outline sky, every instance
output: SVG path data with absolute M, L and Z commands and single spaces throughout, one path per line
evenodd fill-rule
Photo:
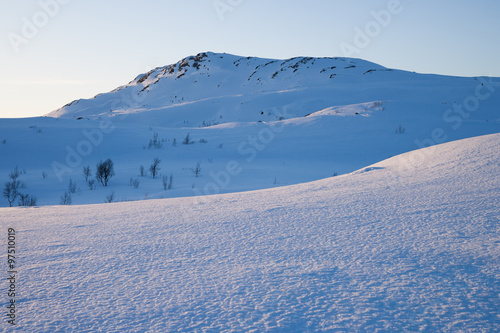
M 368 60 L 387 67 L 417 72 L 459 76 L 500 76 L 500 45 L 498 38 L 500 31 L 500 0 L 311 0 L 307 1 L 289 0 L 99 0 L 0 0 L 0 118 L 14 118 L 40 116 L 55 110 L 76 99 L 92 97 L 99 93 L 107 92 L 134 79 L 138 75 L 156 67 L 175 63 L 184 57 L 207 51 L 229 53 L 244 56 L 285 59 L 297 56 L 330 57 L 346 56 Z

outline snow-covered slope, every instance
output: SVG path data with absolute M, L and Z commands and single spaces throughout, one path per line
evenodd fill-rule
M 245 58 L 227 54 L 219 54 L 208 52 L 185 58 L 175 64 L 157 68 L 139 76 L 128 84 L 120 87 L 109 93 L 101 94 L 92 99 L 75 101 L 47 115 L 52 117 L 77 118 L 113 117 L 123 115 L 131 116 L 130 121 L 143 121 L 152 117 L 163 125 L 170 126 L 203 126 L 238 121 L 277 120 L 276 112 L 286 109 L 289 115 L 302 116 L 308 113 L 308 108 L 322 108 L 329 105 L 333 98 L 325 89 L 338 95 L 342 91 L 341 84 L 358 82 L 362 76 L 368 77 L 375 71 L 389 71 L 381 66 L 358 59 L 340 58 L 321 58 L 299 57 L 286 60 L 276 60 L 249 57 Z
M 0 119 L 0 182 L 7 182 L 9 173 L 17 166 L 27 172 L 19 177 L 27 186 L 20 192 L 38 197 L 38 205 L 58 205 L 70 182 L 76 186 L 71 204 L 103 203 L 112 193 L 115 201 L 125 201 L 247 191 L 301 183 L 347 173 L 390 157 L 427 146 L 476 136 L 500 132 L 500 80 L 496 78 L 465 78 L 418 74 L 385 68 L 359 59 L 337 58 L 298 58 L 279 60 L 240 57 L 226 54 L 202 53 L 165 67 L 160 67 L 139 76 L 128 84 L 88 100 L 75 101 L 45 117 L 26 119 Z M 114 162 L 116 175 L 110 180 L 109 187 L 97 186 L 91 190 L 82 173 L 83 166 L 90 166 L 93 178 L 97 162 L 109 158 Z M 141 164 L 147 171 L 155 158 L 161 159 L 159 175 L 154 180 L 150 174 L 139 176 Z M 174 179 L 171 188 L 163 189 L 163 177 Z M 192 172 L 198 162 L 202 172 L 197 176 Z M 189 133 L 192 145 L 181 144 Z M 0 206 L 9 206 L 8 201 L 1 197 Z M 150 146 L 156 135 L 158 145 Z
M 317 331 L 360 331 L 493 332 L 499 328 L 500 244 L 499 232 L 500 202 L 500 134 L 495 134 L 440 145 L 400 155 L 349 174 L 304 184 L 244 193 L 111 204 L 30 208 L 0 208 L 0 222 L 4 231 L 9 227 L 16 229 L 18 248 L 18 332 L 88 332 L 247 331 L 294 332 Z M 2 331 L 13 331 L 4 323 Z M 2 247 L 6 248 L 6 237 L 2 237 Z
M 443 117 L 444 109 L 463 103 L 465 98 L 479 91 L 485 98 L 481 98 L 482 109 L 486 107 L 488 100 L 499 86 L 499 82 L 486 78 L 463 78 L 434 75 L 425 75 L 390 69 L 360 59 L 299 57 L 284 60 L 255 58 L 208 52 L 185 58 L 174 64 L 157 68 L 140 75 L 129 83 L 108 93 L 100 94 L 91 99 L 74 101 L 47 116 L 74 119 L 110 118 L 117 122 L 128 122 L 169 127 L 202 127 L 225 123 L 267 121 L 299 117 L 328 108 L 378 101 L 390 101 L 402 112 L 409 112 L 414 118 Z M 456 124 L 455 114 L 450 114 L 448 122 Z M 407 114 L 400 118 L 407 122 Z

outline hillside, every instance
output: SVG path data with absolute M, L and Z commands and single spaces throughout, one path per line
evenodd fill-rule
M 300 57 L 285 60 L 267 59 L 220 54 L 208 52 L 185 58 L 174 64 L 154 69 L 147 73 L 140 75 L 128 84 L 117 88 L 111 92 L 98 95 L 92 99 L 75 101 L 47 115 L 52 117 L 67 118 L 86 118 L 128 116 L 135 122 L 145 117 L 149 119 L 153 117 L 164 126 L 207 126 L 229 122 L 278 120 L 280 116 L 275 112 L 289 112 L 283 117 L 303 116 L 308 113 L 307 108 L 320 108 L 334 106 L 328 103 L 335 99 L 327 94 L 342 83 L 358 81 L 364 75 L 368 78 L 375 71 L 391 71 L 378 65 L 357 59 L 341 58 L 322 58 Z M 133 116 L 140 113 L 141 117 Z M 341 93 L 341 89 L 335 93 Z
M 446 331 L 450 332 L 493 331 L 498 329 L 500 241 L 498 231 L 500 211 L 500 134 L 495 134 L 448 143 L 400 155 L 345 175 L 293 186 L 237 194 L 68 207 L 0 208 L 2 229 L 15 228 L 19 246 L 19 274 L 21 278 L 17 329 L 22 332 L 113 331 L 157 332 L 172 331 L 266 331 L 273 332 L 336 331 Z M 3 326 L 3 332 L 11 331 L 10 327 Z
M 390 157 L 431 145 L 500 132 L 500 116 L 498 112 L 500 84 L 497 78 L 466 78 L 419 74 L 390 69 L 358 59 L 301 57 L 283 60 L 243 57 L 208 52 L 185 58 L 175 64 L 155 69 L 110 92 L 101 94 L 91 99 L 74 101 L 44 117 L 0 120 L 0 181 L 7 182 L 9 173 L 17 167 L 24 171 L 20 179 L 26 186 L 21 193 L 37 197 L 37 205 L 57 205 L 71 183 L 77 185 L 71 193 L 73 205 L 99 203 L 106 201 L 129 201 L 248 191 L 297 184 L 347 173 Z M 96 183 L 92 189 L 83 175 L 83 168 L 89 166 L 93 180 L 97 162 L 110 158 L 114 163 L 115 173 L 107 188 Z M 155 157 L 161 160 L 159 174 L 154 179 L 148 170 Z M 172 186 L 163 187 L 163 176 L 169 180 L 172 175 Z M 1 197 L 0 206 L 8 206 L 9 202 Z M 198 175 L 193 172 L 199 162 L 200 168 Z M 147 171 L 141 176 L 140 166 Z M 189 134 L 189 144 L 183 144 Z
M 185 58 L 174 64 L 157 68 L 139 76 L 127 84 L 107 93 L 100 94 L 91 99 L 74 101 L 47 115 L 56 118 L 81 119 L 112 118 L 115 122 L 123 121 L 170 127 L 202 127 L 235 122 L 265 122 L 300 117 L 327 108 L 378 101 L 390 101 L 399 112 L 401 121 L 409 121 L 409 115 L 416 119 L 438 118 L 447 125 L 458 126 L 457 115 L 466 120 L 473 112 L 468 109 L 461 113 L 456 112 L 444 115 L 445 110 L 461 104 L 470 95 L 480 94 L 481 108 L 488 108 L 491 104 L 491 95 L 499 88 L 499 82 L 490 78 L 466 78 L 426 75 L 391 69 L 359 59 L 298 57 L 284 60 L 243 57 L 225 54 L 207 52 Z M 494 119 L 488 119 L 490 115 L 479 119 L 492 121 L 498 119 L 498 113 Z

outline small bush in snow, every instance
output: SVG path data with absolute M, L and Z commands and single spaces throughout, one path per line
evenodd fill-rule
M 160 139 L 159 141 L 158 134 L 158 133 L 154 132 L 152 140 L 151 138 L 148 145 L 148 149 L 155 148 L 155 149 L 159 149 L 162 147 L 162 143 Z
M 405 128 L 400 125 L 399 125 L 395 132 L 397 134 L 404 134 L 405 132 Z
M 19 206 L 36 206 L 37 204 L 37 198 L 28 194 L 19 194 L 20 199 L 19 204 Z
M 7 200 L 9 202 L 9 206 L 12 207 L 12 203 L 14 202 L 18 195 L 17 189 L 13 186 L 12 182 L 6 182 L 3 191 L 3 195 Z
M 101 161 L 97 164 L 96 169 L 97 167 L 96 174 L 96 179 L 105 187 L 107 187 L 110 178 L 114 176 L 115 175 L 113 162 L 109 159 L 107 159 L 107 160 L 103 162 Z
M 22 174 L 22 172 L 17 165 L 13 171 L 9 173 L 9 177 L 12 181 L 16 181 L 18 177 Z
M 106 196 L 105 203 L 112 203 L 114 201 L 115 197 L 115 193 L 113 192 L 110 193 L 110 194 Z
M 9 206 L 12 207 L 14 202 L 20 194 L 19 191 L 20 188 L 24 188 L 26 187 L 24 183 L 18 179 L 21 174 L 26 174 L 25 170 L 21 171 L 17 165 L 14 170 L 9 173 L 9 178 L 12 180 L 5 183 L 3 191 L 3 195 L 7 200 L 9 202 Z
M 84 166 L 83 169 L 83 174 L 85 178 L 85 181 L 88 181 L 90 177 L 91 173 L 91 171 L 90 166 Z
M 94 179 L 90 179 L 87 181 L 87 185 L 88 185 L 90 190 L 96 189 L 95 188 L 95 181 Z
M 18 190 L 25 187 L 24 183 L 19 180 L 16 179 L 5 183 L 4 189 L 3 191 L 3 195 L 7 200 L 9 202 L 9 206 L 12 207 L 14 201 L 15 201 L 19 194 Z
M 129 181 L 129 185 L 135 187 L 133 188 L 137 188 L 139 187 L 140 181 L 137 179 L 130 178 Z
M 140 176 L 143 177 L 146 175 L 146 171 L 144 166 L 142 164 L 140 167 Z
M 189 132 L 184 139 L 182 143 L 186 145 L 190 145 L 189 144 L 193 143 L 191 140 Z
M 152 165 L 150 166 L 149 171 L 150 171 L 153 178 L 153 179 L 156 178 L 157 175 L 160 169 L 159 165 L 161 161 L 159 158 L 155 158 Z
M 167 176 L 163 176 L 162 181 L 163 189 L 166 190 L 168 189 L 168 178 Z
M 171 189 L 172 189 L 173 185 L 173 176 L 171 173 L 170 177 L 164 176 L 163 175 L 162 182 L 162 183 L 164 190 Z
M 70 179 L 68 187 L 68 190 L 69 192 L 74 194 L 76 191 L 76 182 L 73 182 L 72 179 Z
M 193 169 L 192 170 L 195 175 L 195 177 L 198 177 L 201 173 L 201 164 L 202 163 L 198 162 L 197 163 Z
M 69 192 L 64 192 L 60 199 L 60 204 L 63 205 L 71 205 L 72 203 L 72 199 L 71 194 L 67 193 Z
M 29 198 L 29 194 L 23 194 L 19 193 L 19 197 L 20 199 L 18 205 L 21 206 L 27 206 L 27 202 Z

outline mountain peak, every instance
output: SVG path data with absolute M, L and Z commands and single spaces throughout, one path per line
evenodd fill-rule
M 329 91 L 347 82 L 362 81 L 374 71 L 388 71 L 384 67 L 358 59 L 344 58 L 329 58 L 297 57 L 281 60 L 239 56 L 223 53 L 204 52 L 180 59 L 177 63 L 155 68 L 146 73 L 138 75 L 134 80 L 108 93 L 100 94 L 91 99 L 74 101 L 47 115 L 51 117 L 78 118 L 91 118 L 109 116 L 126 113 L 134 113 L 155 110 L 209 100 L 232 99 L 236 96 L 251 96 L 262 93 L 291 91 L 321 86 Z M 333 105 L 321 105 L 322 109 Z M 232 107 L 238 108 L 238 103 Z

